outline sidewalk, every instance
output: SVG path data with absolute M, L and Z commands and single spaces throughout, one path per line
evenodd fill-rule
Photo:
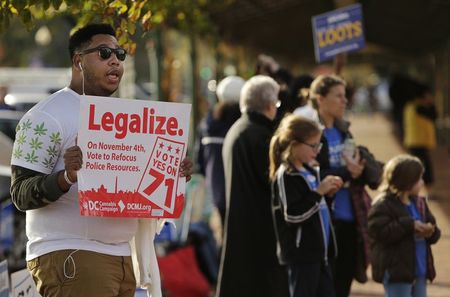
M 433 160 L 435 176 L 436 181 L 433 189 L 434 199 L 429 202 L 430 207 L 437 220 L 438 225 L 442 232 L 440 241 L 432 247 L 436 268 L 437 276 L 433 283 L 428 285 L 428 297 L 450 297 L 450 196 L 450 189 L 448 184 L 450 181 L 450 158 L 446 148 L 438 148 L 433 153 Z M 350 118 L 352 124 L 350 128 L 357 143 L 368 147 L 379 160 L 386 161 L 396 155 L 404 152 L 402 148 L 392 135 L 390 123 L 382 115 L 376 114 L 374 115 L 352 115 Z M 370 280 L 367 284 L 353 283 L 351 297 L 379 297 L 384 296 L 383 286 Z M 377 192 L 372 192 L 372 199 L 376 196 Z

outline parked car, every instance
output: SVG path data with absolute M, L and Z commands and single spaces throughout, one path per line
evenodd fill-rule
M 25 113 L 25 112 L 21 111 L 9 110 L 0 110 L 0 133 L 2 133 L 12 140 L 13 142 L 15 138 L 15 132 L 17 124 Z
M 51 94 L 49 93 L 8 93 L 5 97 L 5 103 L 12 107 L 14 110 L 19 111 L 23 111 L 25 112 L 32 108 L 35 104 L 42 100 L 46 98 Z
M 0 261 L 7 260 L 8 262 L 8 269 L 10 273 L 24 269 L 26 266 L 25 255 L 26 257 L 26 244 L 27 240 L 25 230 L 25 213 L 18 210 L 12 203 L 10 196 L 10 191 L 11 175 L 10 166 L 0 165 L 0 247 Z
M 0 261 L 8 259 L 8 269 L 10 273 L 20 270 L 26 267 L 25 257 L 26 249 L 25 218 L 25 213 L 16 209 L 12 203 L 10 195 L 11 174 L 10 163 L 15 135 L 15 129 L 24 112 L 5 110 L 0 110 Z

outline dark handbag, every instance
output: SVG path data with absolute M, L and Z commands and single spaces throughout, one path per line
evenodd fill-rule
M 375 159 L 374 155 L 364 146 L 358 146 L 359 151 L 361 159 L 364 159 L 366 162 L 362 177 L 368 186 L 372 189 L 377 189 L 381 181 L 383 170 L 384 163 L 381 162 Z

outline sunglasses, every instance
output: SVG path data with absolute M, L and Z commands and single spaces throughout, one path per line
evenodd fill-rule
M 110 58 L 113 51 L 119 61 L 124 61 L 127 55 L 127 53 L 125 49 L 121 48 L 112 48 L 104 46 L 100 46 L 93 48 L 84 50 L 79 52 L 80 55 L 88 54 L 94 52 L 98 51 L 100 57 L 104 60 L 106 60 Z
M 319 152 L 321 149 L 323 145 L 323 143 L 311 144 L 304 142 L 299 142 L 301 143 L 308 146 L 314 150 L 315 151 Z

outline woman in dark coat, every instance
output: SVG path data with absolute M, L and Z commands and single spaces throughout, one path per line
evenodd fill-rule
M 288 284 L 285 269 L 278 264 L 276 253 L 276 242 L 271 214 L 271 192 L 268 174 L 269 164 L 269 143 L 274 130 L 274 120 L 276 116 L 278 101 L 277 96 L 279 88 L 276 82 L 268 76 L 259 75 L 248 80 L 242 89 L 240 103 L 242 116 L 231 128 L 225 138 L 223 150 L 223 155 L 225 178 L 225 187 L 227 204 L 224 240 L 216 297 L 283 297 L 288 296 Z

